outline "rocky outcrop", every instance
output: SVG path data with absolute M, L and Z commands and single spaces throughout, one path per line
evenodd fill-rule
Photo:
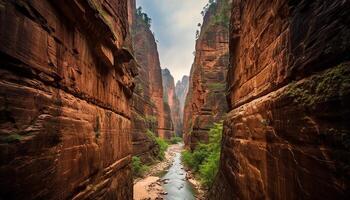
M 170 139 L 173 134 L 173 126 L 171 118 L 171 113 L 169 105 L 163 101 L 163 90 L 161 69 L 160 64 L 156 41 L 142 13 L 136 14 L 136 15 L 132 30 L 133 34 L 133 43 L 136 59 L 139 66 L 140 74 L 137 81 L 135 92 L 139 99 L 135 104 L 138 102 L 138 111 L 140 115 L 135 117 L 141 117 L 147 122 L 156 122 L 155 132 L 160 138 Z M 136 138 L 145 131 L 139 123 L 136 127 L 141 130 Z M 153 126 L 152 123 L 146 126 L 150 125 Z
M 187 76 L 183 76 L 181 81 L 179 80 L 176 84 L 175 89 L 175 93 L 179 101 L 179 112 L 180 120 L 179 124 L 181 132 L 180 131 L 180 136 L 182 136 L 183 132 L 183 122 L 184 108 L 186 97 L 188 92 L 189 82 L 189 77 Z
M 312 1 L 293 1 L 280 0 L 276 1 L 265 1 L 258 4 L 254 1 L 234 1 L 232 12 L 230 38 L 230 68 L 228 74 L 228 98 L 230 111 L 224 124 L 222 155 L 218 177 L 211 191 L 211 199 L 347 199 L 350 195 L 350 147 L 350 126 L 349 122 L 350 106 L 350 59 L 349 55 L 350 45 L 349 11 L 350 2 L 341 0 L 329 1 L 318 0 Z
M 0 1 L 0 110 L 0 199 L 132 199 L 131 151 L 130 118 L 130 101 L 134 85 L 133 78 L 136 74 L 130 47 L 127 14 L 127 2 L 122 0 L 95 1 L 53 1 L 43 0 L 41 1 Z
M 180 103 L 176 95 L 175 88 L 174 78 L 173 77 L 168 69 L 162 69 L 162 73 L 163 87 L 164 97 L 163 98 L 165 102 L 169 105 L 171 113 L 171 118 L 173 123 L 175 134 L 178 136 L 182 135 L 182 122 L 180 119 Z
M 186 100 L 184 111 L 184 141 L 186 145 L 193 149 L 198 142 L 206 142 L 208 138 L 208 130 L 212 127 L 214 122 L 218 122 L 223 119 L 224 114 L 226 113 L 227 107 L 225 96 L 225 92 L 226 84 L 225 80 L 228 63 L 228 34 L 229 12 L 229 0 L 220 0 L 216 3 L 212 3 L 206 12 L 200 35 L 196 42 L 196 46 L 195 59 L 191 69 L 189 84 L 189 91 Z

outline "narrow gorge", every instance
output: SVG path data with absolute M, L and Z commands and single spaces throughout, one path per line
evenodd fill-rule
M 195 200 L 316 199 L 350 199 L 350 0 L 297 0 L 258 1 L 248 0 L 190 0 L 186 1 L 154 0 L 0 0 L 0 200 L 83 200 L 88 199 L 95 200 Z

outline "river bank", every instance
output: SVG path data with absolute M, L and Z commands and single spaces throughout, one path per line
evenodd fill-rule
M 164 161 L 158 163 L 150 167 L 150 169 L 143 178 L 135 179 L 134 184 L 134 200 L 154 200 L 167 199 L 171 200 L 184 199 L 190 200 L 195 199 L 203 199 L 203 191 L 201 190 L 199 182 L 194 179 L 194 176 L 183 167 L 181 160 L 181 152 L 183 148 L 183 144 L 177 144 L 173 145 L 170 145 L 165 153 L 165 157 Z
M 173 144 L 175 145 L 170 145 L 165 153 L 165 159 L 162 161 L 154 165 L 150 166 L 150 170 L 143 176 L 145 177 L 135 179 L 134 182 L 134 200 L 143 200 L 148 199 L 146 200 L 164 199 L 164 195 L 166 194 L 164 189 L 162 186 L 162 182 L 161 178 L 162 176 L 170 166 L 172 164 L 176 149 L 180 148 L 179 144 Z

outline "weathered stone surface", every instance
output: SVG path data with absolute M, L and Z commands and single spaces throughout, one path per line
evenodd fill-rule
M 178 98 L 176 95 L 174 79 L 169 70 L 167 69 L 162 69 L 163 92 L 164 97 L 163 98 L 168 105 L 169 105 L 171 113 L 171 117 L 174 128 L 175 134 L 178 136 L 182 135 L 182 122 L 180 118 L 180 103 Z
M 187 95 L 184 111 L 184 119 L 183 123 L 184 127 L 184 143 L 191 148 L 194 148 L 198 142 L 205 142 L 207 139 L 207 133 L 212 126 L 214 122 L 218 122 L 223 119 L 224 114 L 226 113 L 227 107 L 225 96 L 225 92 L 226 84 L 225 80 L 228 62 L 228 37 L 229 1 L 227 0 L 222 0 L 211 5 L 205 15 L 204 20 L 199 37 L 197 40 L 196 45 L 195 59 L 191 69 L 189 84 L 189 91 Z
M 142 65 L 137 65 L 138 69 L 138 75 L 135 79 L 135 88 L 132 99 L 131 123 L 132 129 L 131 131 L 132 133 L 133 155 L 141 158 L 142 162 L 147 163 L 151 163 L 158 154 L 159 149 L 155 142 L 149 134 L 152 132 L 155 133 L 157 132 L 157 119 L 156 121 L 157 111 L 155 105 L 150 96 L 151 94 L 150 87 L 148 66 Z M 141 20 L 136 14 L 136 5 L 135 0 L 129 0 L 129 24 L 131 29 L 132 35 L 133 49 L 136 49 L 136 53 L 138 51 L 142 35 L 135 34 L 140 30 L 140 26 L 144 26 Z M 141 60 L 143 59 L 147 59 L 146 55 L 142 54 L 138 54 L 137 58 Z M 145 56 L 144 58 L 141 56 Z
M 234 1 L 232 12 L 230 40 L 230 68 L 228 73 L 229 87 L 228 96 L 230 111 L 224 125 L 223 144 L 219 174 L 211 191 L 210 199 L 346 199 L 350 197 L 350 161 L 349 137 L 350 127 L 349 121 L 350 105 L 350 68 L 349 59 L 350 41 L 349 14 L 350 2 L 337 0 L 333 1 L 293 1 L 279 0 L 258 3 L 254 1 Z
M 177 97 L 179 100 L 179 110 L 180 120 L 179 124 L 180 128 L 179 128 L 181 131 L 180 135 L 182 136 L 183 132 L 183 122 L 184 110 L 185 102 L 189 87 L 189 76 L 183 76 L 181 81 L 179 80 L 176 84 L 175 89 L 175 93 Z
M 133 86 L 133 78 L 136 74 L 136 69 L 132 63 L 131 53 L 126 50 L 130 46 L 127 16 L 127 2 L 120 0 L 98 1 L 43 1 L 0 1 L 0 134 L 0 199 L 132 199 L 131 150 L 130 117 L 130 102 Z
M 140 74 L 137 79 L 136 95 L 138 95 L 143 102 L 138 102 L 138 112 L 148 121 L 150 120 L 156 123 L 155 133 L 160 137 L 168 139 L 173 135 L 173 127 L 169 105 L 163 101 L 163 92 L 162 77 L 156 41 L 150 29 L 140 16 L 135 15 L 132 31 L 133 39 L 133 45 L 137 62 L 140 70 Z M 145 131 L 141 130 L 140 134 Z

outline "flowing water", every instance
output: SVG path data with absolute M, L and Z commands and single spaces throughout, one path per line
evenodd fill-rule
M 170 167 L 168 171 L 162 178 L 164 183 L 163 186 L 164 190 L 168 193 L 165 195 L 165 199 L 170 200 L 195 200 L 193 188 L 186 178 L 186 172 L 183 167 L 181 160 L 181 155 L 180 151 L 181 150 L 177 151 L 174 157 L 174 160 L 171 167 Z

